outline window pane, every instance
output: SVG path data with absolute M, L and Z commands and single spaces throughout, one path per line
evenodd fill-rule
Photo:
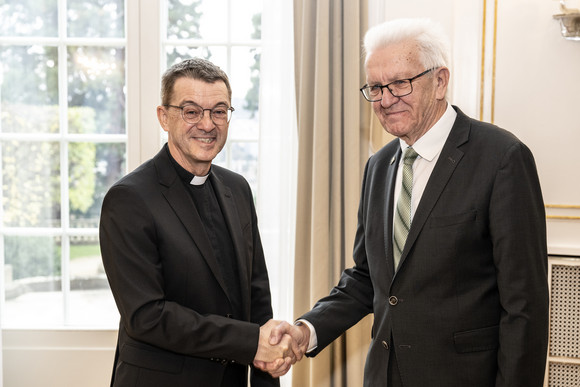
M 124 0 L 67 0 L 68 8 L 67 12 L 68 30 L 68 36 L 73 37 L 89 37 L 112 38 L 119 38 L 124 37 Z
M 67 321 L 69 325 L 87 325 L 106 326 L 118 321 L 119 317 L 102 264 L 98 236 L 96 235 L 71 236 L 70 249 L 70 276 L 71 280 L 70 287 L 71 291 L 69 300 L 70 304 L 69 315 Z
M 227 160 L 228 160 L 227 155 L 229 147 L 229 139 L 226 143 L 226 144 L 220 153 L 216 156 L 212 162 L 214 164 L 222 166 L 226 168 L 228 167 Z
M 57 23 L 58 19 L 57 0 L 5 0 L 0 3 L 0 35 L 5 36 L 38 36 L 53 37 L 57 36 Z
M 124 89 L 125 85 L 125 50 L 121 48 L 83 47 L 68 47 L 68 65 L 69 77 L 68 90 L 69 110 L 78 107 L 91 108 L 94 112 L 94 119 L 81 119 L 69 121 L 69 133 L 99 133 L 114 134 L 125 133 L 125 113 L 126 101 Z M 82 117 L 89 117 L 91 113 L 85 112 Z M 69 112 L 69 118 L 76 115 Z
M 105 194 L 112 184 L 118 180 L 125 172 L 126 156 L 126 148 L 125 143 L 116 143 L 112 144 L 106 143 L 99 144 L 85 142 L 81 143 L 70 143 L 69 148 L 69 192 L 70 226 L 74 228 L 98 228 L 101 206 Z
M 259 120 L 258 113 L 259 91 L 259 80 L 260 50 L 257 48 L 239 47 L 232 47 L 232 62 L 237 64 L 231 68 L 230 80 L 233 94 L 232 103 L 236 110 L 233 114 L 229 132 L 230 139 L 242 139 L 246 140 L 251 139 L 257 140 L 259 135 Z
M 2 149 L 3 208 L 4 206 L 3 223 L 5 227 L 59 227 L 61 215 L 60 200 L 60 180 L 59 143 L 52 142 L 3 141 Z
M 5 290 L 6 297 L 5 308 L 3 312 L 3 323 L 7 326 L 20 327 L 63 324 L 63 300 L 60 281 L 61 269 L 60 259 L 61 251 L 60 243 L 55 237 L 32 236 L 4 236 L 5 273 Z
M 1 132 L 20 133 L 58 133 L 59 129 L 58 108 L 58 88 L 57 51 L 56 47 L 31 46 L 6 46 L 0 48 L 0 57 L 2 76 L 0 95 L 1 107 Z
M 235 142 L 230 145 L 231 158 L 230 163 L 230 168 L 244 176 L 248 180 L 253 192 L 256 192 L 257 185 L 258 157 L 258 150 L 259 148 L 257 142 Z
M 200 8 L 201 13 L 200 22 L 200 26 L 201 38 L 209 41 L 222 40 L 227 39 L 228 33 L 226 24 L 227 18 L 227 0 L 202 0 Z
M 167 64 L 167 68 L 186 59 L 197 57 L 209 60 L 227 72 L 227 51 L 225 47 L 208 47 L 204 46 L 200 47 L 174 46 L 166 46 Z
M 168 0 L 168 14 L 167 35 L 168 39 L 194 39 L 225 40 L 227 37 L 227 31 L 225 23 L 227 19 L 226 9 L 226 0 Z M 223 19 L 223 22 L 216 22 Z
M 231 1 L 232 10 L 231 14 L 235 21 L 231 24 L 232 30 L 232 38 L 238 41 L 261 39 L 261 22 L 262 0 L 246 0 L 242 1 Z

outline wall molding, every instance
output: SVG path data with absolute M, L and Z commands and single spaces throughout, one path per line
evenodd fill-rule
M 556 204 L 545 204 L 546 212 L 547 214 L 545 218 L 555 220 L 580 220 L 580 205 Z
M 494 123 L 495 117 L 495 92 L 496 70 L 497 46 L 498 8 L 498 0 L 494 0 L 492 4 L 486 0 L 483 0 L 482 18 L 481 49 L 480 99 L 479 114 L 479 120 Z M 488 20 L 488 11 L 493 14 L 493 20 Z M 491 49 L 487 44 L 488 38 L 491 42 Z M 485 95 L 488 91 L 489 96 Z

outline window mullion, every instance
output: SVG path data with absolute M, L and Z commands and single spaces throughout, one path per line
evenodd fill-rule
M 127 1 L 127 14 L 126 35 L 127 47 L 127 133 L 128 137 L 127 160 L 128 170 L 132 170 L 146 160 L 152 157 L 158 151 L 161 144 L 161 138 L 158 121 L 153 116 L 159 101 L 160 85 L 152 80 L 158 79 L 161 72 L 161 63 L 162 54 L 161 45 L 163 8 L 165 4 L 165 0 L 139 0 L 137 1 Z
M 68 131 L 68 79 L 67 56 L 68 52 L 67 37 L 67 19 L 66 15 L 67 5 L 67 0 L 59 0 L 58 7 L 58 33 L 59 37 L 58 52 L 58 72 L 59 110 L 59 132 L 60 136 L 59 140 L 60 150 L 59 154 L 60 160 L 60 183 L 61 209 L 60 213 L 61 233 L 61 289 L 63 297 L 63 320 L 65 325 L 67 325 L 70 306 L 70 272 L 69 268 L 70 254 L 70 249 L 69 240 L 67 232 L 69 228 L 69 193 L 68 142 L 66 138 Z

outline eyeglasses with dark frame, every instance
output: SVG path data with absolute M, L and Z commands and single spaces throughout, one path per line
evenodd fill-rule
M 235 109 L 233 107 L 219 106 L 209 109 L 204 109 L 195 104 L 187 104 L 180 106 L 166 104 L 165 107 L 170 107 L 180 109 L 182 118 L 187 124 L 198 124 L 203 118 L 205 111 L 209 111 L 210 119 L 217 125 L 222 125 L 230 122 L 232 113 Z
M 383 96 L 383 89 L 387 88 L 394 97 L 403 97 L 412 93 L 413 92 L 412 81 L 436 69 L 436 67 L 427 70 L 411 78 L 405 79 L 397 80 L 385 85 L 374 85 L 370 86 L 367 84 L 359 89 L 367 101 L 372 102 L 376 102 L 381 100 Z

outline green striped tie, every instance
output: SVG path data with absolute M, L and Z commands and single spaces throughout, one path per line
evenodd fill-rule
M 394 217 L 394 230 L 393 243 L 394 265 L 396 271 L 398 267 L 403 249 L 411 226 L 411 201 L 413 177 L 413 164 L 418 155 L 413 148 L 409 147 L 406 151 L 403 160 L 404 164 L 402 174 L 402 185 Z

